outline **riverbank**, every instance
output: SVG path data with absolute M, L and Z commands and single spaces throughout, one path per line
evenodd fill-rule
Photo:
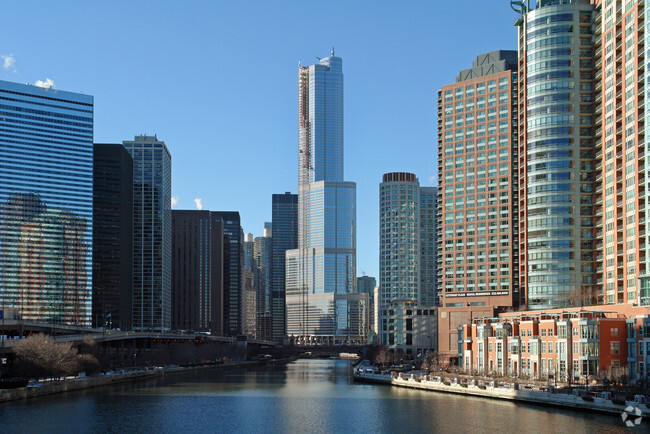
M 480 384 L 475 380 L 471 380 L 467 383 L 460 383 L 457 378 L 448 379 L 436 376 L 396 373 L 383 374 L 355 372 L 354 377 L 356 381 L 377 383 L 400 387 L 426 390 L 444 393 L 450 393 L 474 396 L 486 398 L 514 401 L 550 407 L 575 409 L 614 415 L 622 415 L 630 407 L 635 408 L 630 416 L 636 417 L 641 416 L 645 418 L 650 417 L 650 410 L 647 404 L 633 401 L 626 401 L 622 403 L 613 403 L 609 395 L 601 395 L 600 397 L 584 396 L 579 391 L 575 394 L 553 393 L 553 391 L 544 391 L 520 389 L 518 384 L 492 381 L 485 384 Z
M 269 361 L 252 361 L 226 362 L 222 364 L 209 364 L 189 367 L 171 366 L 142 369 L 113 371 L 106 374 L 90 377 L 81 377 L 57 381 L 32 383 L 26 387 L 11 389 L 0 389 L 0 403 L 4 402 L 75 391 L 113 385 L 121 383 L 139 381 L 170 375 L 210 369 L 226 369 L 260 365 L 266 365 L 278 363 L 287 363 L 295 358 Z

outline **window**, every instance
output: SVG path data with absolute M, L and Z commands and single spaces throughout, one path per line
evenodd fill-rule
M 617 328 L 611 328 L 611 336 L 614 337 L 618 337 L 619 335 L 619 329 Z
M 620 343 L 617 341 L 614 341 L 610 342 L 610 354 L 613 355 L 619 355 L 620 353 Z

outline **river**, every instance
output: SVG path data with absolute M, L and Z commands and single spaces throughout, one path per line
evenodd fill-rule
M 273 432 L 346 433 L 350 432 L 507 433 L 545 432 L 556 433 L 614 433 L 627 431 L 620 418 L 518 404 L 500 401 L 385 386 L 352 383 L 351 362 L 343 360 L 299 360 L 285 365 L 274 365 L 224 370 L 213 369 L 167 376 L 163 378 L 0 404 L 0 432 L 153 432 L 157 433 L 212 432 L 242 433 Z M 640 427 L 628 432 L 647 432 L 649 421 L 643 421 Z

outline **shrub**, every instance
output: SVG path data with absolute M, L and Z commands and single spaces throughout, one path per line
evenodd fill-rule
M 461 383 L 461 385 L 460 383 L 461 387 L 467 388 L 468 386 L 468 384 L 466 383 Z
M 451 385 L 449 384 L 451 383 L 447 381 L 443 381 L 443 385 L 444 384 L 447 386 Z
M 484 385 L 479 385 L 478 387 L 483 390 L 487 389 L 486 388 L 486 386 Z

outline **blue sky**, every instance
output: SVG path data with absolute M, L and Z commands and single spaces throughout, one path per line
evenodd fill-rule
M 422 185 L 435 185 L 436 166 L 436 90 L 454 81 L 459 70 L 470 67 L 475 55 L 488 51 L 517 48 L 515 17 L 507 1 L 257 1 L 116 1 L 3 1 L 3 23 L 0 30 L 0 79 L 25 83 L 52 80 L 56 88 L 95 96 L 95 142 L 121 142 L 139 134 L 155 134 L 167 144 L 172 154 L 173 196 L 178 199 L 177 209 L 193 209 L 198 197 L 206 210 L 239 210 L 245 231 L 261 235 L 264 221 L 271 220 L 271 194 L 297 190 L 297 63 L 310 64 L 329 54 L 332 45 L 342 59 L 345 78 L 345 178 L 357 182 L 358 274 L 378 275 L 378 185 L 384 172 L 405 171 L 416 173 Z

